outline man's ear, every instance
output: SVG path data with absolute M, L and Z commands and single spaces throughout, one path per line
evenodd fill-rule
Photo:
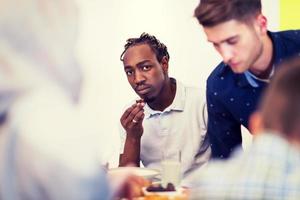
M 168 74 L 168 63 L 169 61 L 167 57 L 165 56 L 164 56 L 161 61 L 161 65 L 163 70 L 165 74 Z
M 263 131 L 264 127 L 263 129 L 262 117 L 261 114 L 257 111 L 252 114 L 251 115 L 249 119 L 249 127 L 250 131 L 254 136 L 259 134 L 259 133 Z
M 260 13 L 260 14 L 257 15 L 255 19 L 256 23 L 256 26 L 259 32 L 264 35 L 265 34 L 267 34 L 267 19 L 264 15 Z

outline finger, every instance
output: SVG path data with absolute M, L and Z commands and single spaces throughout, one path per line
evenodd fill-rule
M 134 104 L 125 111 L 121 118 L 121 124 L 122 124 L 124 128 L 128 127 L 128 126 L 133 123 L 131 122 L 137 123 L 138 121 L 136 119 L 134 120 L 135 115 L 142 110 L 144 112 L 143 108 L 145 104 L 146 103 L 142 102 L 140 103 L 136 103 Z
M 132 111 L 137 105 L 138 104 L 133 104 L 131 107 L 127 108 L 123 114 L 122 115 L 120 120 L 122 125 L 124 122 L 128 117 Z
M 144 110 L 142 106 L 138 104 L 137 105 L 137 106 L 133 108 L 133 109 L 126 119 L 127 120 L 130 122 L 132 122 L 132 121 L 135 117 L 137 114 L 137 113 L 142 112 L 144 112 Z
M 127 180 L 127 192 L 128 196 L 126 197 L 131 198 L 141 196 L 142 192 L 142 187 L 145 187 L 146 185 L 147 184 L 145 179 L 144 178 L 133 175 L 131 175 Z
M 136 103 L 134 104 L 128 108 L 126 109 L 121 118 L 121 120 L 125 119 L 129 116 L 132 111 L 137 105 Z
M 144 116 L 144 110 L 142 110 L 136 114 L 132 121 L 134 123 L 137 125 L 137 124 L 141 124 L 143 120 Z
M 142 99 L 138 99 L 140 100 L 136 100 L 136 103 L 143 103 L 145 101 Z
M 138 106 L 144 107 L 145 103 L 143 99 L 139 99 L 141 100 L 136 100 L 137 107 Z
M 141 110 L 137 113 L 136 114 L 131 121 L 127 122 L 130 124 L 128 124 L 128 128 L 131 128 L 135 126 L 140 126 L 142 123 L 144 115 L 144 111 L 143 109 Z

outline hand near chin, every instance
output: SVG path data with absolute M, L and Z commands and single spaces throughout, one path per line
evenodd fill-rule
M 128 136 L 132 137 L 139 138 L 142 136 L 143 132 L 143 128 L 142 124 L 144 117 L 144 106 L 145 104 L 143 100 L 141 99 L 142 100 L 137 100 L 135 104 L 128 108 L 126 110 L 123 114 L 120 120 L 123 127 L 128 135 Z

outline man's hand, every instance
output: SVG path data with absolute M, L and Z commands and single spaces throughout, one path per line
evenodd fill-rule
M 129 176 L 128 176 L 120 190 L 118 196 L 121 197 L 125 198 L 132 199 L 136 197 L 140 197 L 143 196 L 142 188 L 150 185 L 150 181 L 147 180 L 142 177 L 140 177 L 135 175 L 131 175 Z
M 135 197 L 139 197 L 142 196 L 142 188 L 150 185 L 150 181 L 147 180 L 142 177 L 135 175 L 132 173 L 130 168 L 126 169 L 125 167 L 124 170 L 110 174 L 108 172 L 108 177 L 110 181 L 111 186 L 114 192 L 114 197 L 117 199 L 123 198 L 132 199 Z
M 144 109 L 143 109 L 145 104 L 143 100 L 137 100 L 135 104 L 134 104 L 125 111 L 122 116 L 120 120 L 123 127 L 126 131 L 128 137 L 139 138 L 142 136 L 143 132 L 143 128 L 142 124 L 144 117 Z
M 135 166 L 139 166 L 140 160 L 140 153 L 141 137 L 143 133 L 143 128 L 142 124 L 144 117 L 144 109 L 143 109 L 145 104 L 143 100 L 137 100 L 136 103 L 126 110 L 122 116 L 120 120 L 123 127 L 126 131 L 126 138 L 125 142 L 124 151 L 120 156 L 119 162 L 119 166 L 125 166 L 128 164 L 134 164 Z

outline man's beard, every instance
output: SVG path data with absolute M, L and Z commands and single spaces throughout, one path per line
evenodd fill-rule
M 253 57 L 252 61 L 250 61 L 249 66 L 249 71 L 251 66 L 252 66 L 259 60 L 260 56 L 262 56 L 264 48 L 263 43 L 264 42 L 260 41 L 260 44 L 258 48 L 257 52 Z M 256 36 L 257 38 L 259 37 L 257 36 Z
M 144 97 L 143 100 L 144 98 L 144 102 L 148 103 L 152 103 L 155 99 L 155 97 Z
M 250 65 L 250 67 L 254 65 L 260 57 L 262 55 L 263 51 L 263 44 L 261 44 L 259 50 L 258 50 L 256 55 L 255 55 L 253 60 L 252 61 Z

